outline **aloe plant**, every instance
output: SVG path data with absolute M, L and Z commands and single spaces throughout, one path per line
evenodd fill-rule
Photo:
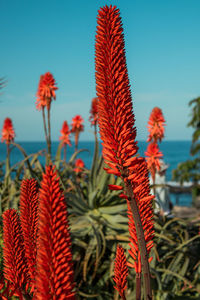
M 102 157 L 99 157 L 98 150 L 98 142 L 96 144 L 91 171 L 85 169 L 80 180 L 78 182 L 76 175 L 73 176 L 71 182 L 71 191 L 65 193 L 70 215 L 71 230 L 73 242 L 73 253 L 75 253 L 75 272 L 76 280 L 81 283 L 79 287 L 79 294 L 83 296 L 89 293 L 101 297 L 97 299 L 102 299 L 110 295 L 105 299 L 110 299 L 113 289 L 111 280 L 111 275 L 114 269 L 110 268 L 112 262 L 110 257 L 114 257 L 115 249 L 118 238 L 123 240 L 123 235 L 127 235 L 128 225 L 127 227 L 126 202 L 118 197 L 119 191 L 110 191 L 107 184 L 119 184 L 120 178 L 116 179 L 114 175 L 107 174 L 104 169 L 104 163 Z M 108 284 L 108 289 L 102 288 Z

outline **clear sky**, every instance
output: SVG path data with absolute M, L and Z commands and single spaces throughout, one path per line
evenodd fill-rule
M 81 135 L 81 140 L 89 140 L 93 138 L 91 128 L 88 120 L 91 100 L 95 95 L 94 52 L 96 25 L 96 19 L 98 8 L 106 4 L 117 5 L 120 9 L 124 28 L 128 70 L 133 98 L 133 104 L 138 134 L 138 140 L 145 140 L 148 136 L 146 127 L 149 115 L 153 107 L 158 106 L 162 109 L 167 122 L 166 131 L 166 140 L 186 140 L 191 138 L 192 130 L 186 127 L 189 117 L 188 101 L 200 95 L 200 20 L 199 16 L 200 6 L 200 0 L 118 0 L 114 1 L 92 0 L 78 0 L 74 1 L 64 0 L 0 0 L 0 17 L 1 39 L 0 54 L 0 77 L 5 76 L 7 80 L 7 86 L 0 97 L 0 127 L 6 117 L 12 117 L 18 140 L 44 140 L 41 112 L 35 110 L 35 96 L 40 75 L 48 71 L 52 72 L 58 84 L 57 99 L 52 105 L 52 139 L 57 141 L 63 121 L 66 120 L 70 123 L 73 116 L 80 113 L 85 119 L 85 132 Z

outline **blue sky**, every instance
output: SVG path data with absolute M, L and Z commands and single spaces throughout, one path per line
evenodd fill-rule
M 56 1 L 48 0 L 17 0 L 1 0 L 0 11 L 1 44 L 0 51 L 0 77 L 4 76 L 8 79 L 7 86 L 0 97 L 0 127 L 7 116 L 12 118 L 18 140 L 44 140 L 41 112 L 35 110 L 35 95 L 40 75 L 48 71 L 52 72 L 58 84 L 57 100 L 52 104 L 52 139 L 57 141 L 63 121 L 66 120 L 70 123 L 73 116 L 80 113 L 85 120 L 85 131 L 81 136 L 81 140 L 89 140 L 93 138 L 92 131 L 88 120 L 91 100 L 95 95 L 94 60 L 94 51 L 97 9 L 106 4 L 117 5 L 120 9 L 124 28 L 128 70 L 133 98 L 133 104 L 138 134 L 138 140 L 145 140 L 148 136 L 146 127 L 149 115 L 153 107 L 158 106 L 162 109 L 167 122 L 166 131 L 166 140 L 186 140 L 191 138 L 192 130 L 186 127 L 189 117 L 188 101 L 200 95 L 200 36 L 200 20 L 199 16 L 200 6 L 200 0 L 170 0 L 166 1 L 146 0 L 119 0 L 113 1 L 91 0 L 79 0 L 75 1 L 61 0 Z

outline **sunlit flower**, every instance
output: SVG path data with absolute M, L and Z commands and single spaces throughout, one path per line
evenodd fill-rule
M 78 173 L 82 172 L 84 167 L 85 167 L 84 162 L 83 163 L 82 159 L 77 159 L 75 162 L 75 166 L 74 170 L 77 174 Z
M 40 78 L 38 86 L 38 89 L 36 95 L 37 99 L 36 97 L 36 107 L 39 111 L 43 106 L 43 109 L 46 105 L 46 99 L 42 97 L 41 98 L 40 91 L 44 75 L 41 75 Z
M 91 125 L 95 125 L 97 124 L 98 116 L 98 98 L 96 97 L 92 99 L 90 114 L 89 120 L 91 123 Z
M 22 300 L 22 291 L 25 286 L 29 283 L 30 279 L 28 273 L 28 269 L 27 262 L 25 257 L 24 240 L 23 242 L 22 230 L 19 217 L 17 210 L 13 209 L 7 209 L 3 214 L 3 240 L 4 248 L 3 246 L 4 269 L 4 275 L 5 279 L 11 283 L 11 289 L 18 293 Z
M 73 119 L 72 117 L 72 122 L 71 127 L 72 125 L 72 130 L 70 130 L 74 133 L 77 131 L 81 132 L 82 130 L 83 132 L 84 128 L 83 124 L 82 124 L 84 120 L 83 119 L 80 115 L 76 115 Z
M 36 269 L 35 271 L 37 250 L 36 246 L 37 242 L 38 218 L 38 182 L 34 179 L 27 179 L 22 181 L 21 185 L 20 198 L 20 219 L 22 230 L 23 240 L 24 238 L 25 254 L 26 258 L 28 267 L 28 272 L 31 280 L 32 288 L 34 290 L 35 279 Z
M 34 298 L 38 300 L 41 299 L 66 299 L 75 300 L 74 285 L 74 275 L 72 258 L 71 243 L 70 230 L 68 220 L 68 216 L 66 203 L 64 195 L 59 183 L 59 179 L 55 167 L 50 165 L 51 166 L 46 167 L 46 172 L 43 176 L 39 197 L 39 208 L 38 231 L 38 239 L 37 243 L 38 247 L 37 251 L 36 272 L 36 294 Z
M 4 121 L 2 132 L 2 137 L 1 141 L 4 142 L 4 140 L 6 144 L 10 144 L 13 140 L 14 142 L 15 134 L 13 126 L 12 121 L 10 118 L 6 118 Z
M 135 234 L 130 233 L 130 245 L 134 253 L 133 258 L 136 262 L 140 261 L 148 283 L 146 291 L 146 298 L 151 299 L 150 274 L 148 270 L 148 264 L 147 259 L 149 254 L 150 244 L 153 244 L 153 219 L 152 200 L 153 196 L 150 195 L 150 188 L 147 168 L 145 160 L 136 156 L 137 150 L 135 120 L 133 112 L 132 100 L 125 55 L 123 28 L 119 11 L 115 6 L 105 6 L 99 10 L 97 19 L 96 50 L 95 54 L 96 86 L 97 96 L 99 100 L 98 109 L 98 122 L 103 149 L 102 152 L 104 160 L 107 166 L 105 170 L 109 173 L 122 178 L 122 185 L 108 185 L 111 190 L 124 190 L 119 197 L 127 199 L 129 210 L 133 220 L 131 227 Z
M 114 287 L 119 293 L 123 300 L 124 294 L 124 292 L 127 287 L 127 281 L 128 271 L 126 257 L 124 251 L 124 250 L 121 245 L 117 245 L 116 257 L 115 260 L 114 277 L 113 279 L 116 285 Z
M 157 107 L 156 107 L 152 110 L 148 123 L 148 132 L 149 130 L 148 142 L 151 141 L 157 142 L 157 140 L 161 141 L 163 139 L 164 135 L 165 127 L 164 129 L 165 124 L 165 120 L 161 109 Z
M 72 122 L 71 126 L 72 126 L 71 132 L 74 133 L 75 137 L 75 147 L 77 151 L 79 136 L 80 132 L 84 130 L 84 125 L 82 124 L 84 120 L 83 119 L 80 115 L 76 115 L 73 119 L 72 117 Z
M 139 210 L 143 228 L 144 230 L 144 235 L 148 257 L 149 256 L 150 252 L 153 246 L 154 228 L 153 223 L 154 223 L 153 219 L 153 215 L 152 202 L 155 196 L 150 194 L 150 189 L 148 175 L 147 164 L 144 158 L 140 158 L 140 161 L 135 169 L 136 174 L 138 174 L 138 182 L 135 184 L 134 193 L 137 203 Z M 129 222 L 128 223 L 128 227 L 130 236 L 130 240 L 129 247 L 130 245 L 129 253 L 134 262 L 135 263 L 129 262 L 127 264 L 128 266 L 134 268 L 136 272 L 139 276 L 142 271 L 141 260 L 141 254 L 139 248 L 139 243 L 137 235 L 135 222 L 133 216 L 130 203 L 128 200 L 127 203 L 128 208 L 127 213 Z M 152 260 L 152 257 L 149 257 L 148 258 L 149 262 Z
M 40 76 L 40 80 L 39 82 L 37 94 L 36 107 L 37 109 L 41 109 L 43 107 L 47 107 L 47 110 L 51 109 L 50 108 L 51 102 L 53 98 L 55 101 L 56 97 L 55 90 L 57 90 L 56 84 L 55 80 L 53 76 L 50 72 L 48 72 L 43 75 Z
M 71 146 L 71 142 L 70 141 L 69 136 L 71 132 L 69 129 L 69 127 L 67 121 L 64 121 L 63 124 L 61 131 L 60 129 L 61 136 L 59 138 L 60 142 L 61 140 L 63 145 L 67 145 L 67 143 L 70 147 Z
M 160 159 L 163 155 L 162 152 L 159 151 L 159 148 L 157 143 L 151 143 L 149 144 L 148 144 L 146 152 L 145 152 L 147 164 L 149 170 L 151 174 L 153 179 L 155 179 L 155 175 L 157 169 L 158 172 L 160 169 Z

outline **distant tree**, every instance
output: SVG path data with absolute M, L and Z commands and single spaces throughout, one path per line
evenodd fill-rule
M 190 116 L 191 114 L 191 119 L 189 123 L 188 122 L 188 126 L 192 127 L 195 129 L 193 134 L 192 137 L 191 155 L 195 156 L 194 155 L 198 154 L 200 155 L 200 117 L 200 97 L 194 99 L 189 102 L 189 106 L 193 106 L 192 109 Z
M 192 137 L 192 143 L 190 151 L 191 156 L 195 157 L 193 158 L 195 159 L 188 160 L 182 163 L 179 163 L 177 169 L 173 170 L 172 173 L 172 177 L 173 179 L 181 182 L 182 183 L 185 181 L 191 181 L 195 184 L 195 188 L 193 190 L 193 194 L 195 194 L 195 196 L 200 194 L 200 188 L 198 184 L 198 182 L 200 179 L 200 97 L 199 97 L 190 101 L 188 105 L 192 107 L 192 109 L 190 113 L 191 118 L 187 126 L 190 127 L 194 128 L 194 131 Z

